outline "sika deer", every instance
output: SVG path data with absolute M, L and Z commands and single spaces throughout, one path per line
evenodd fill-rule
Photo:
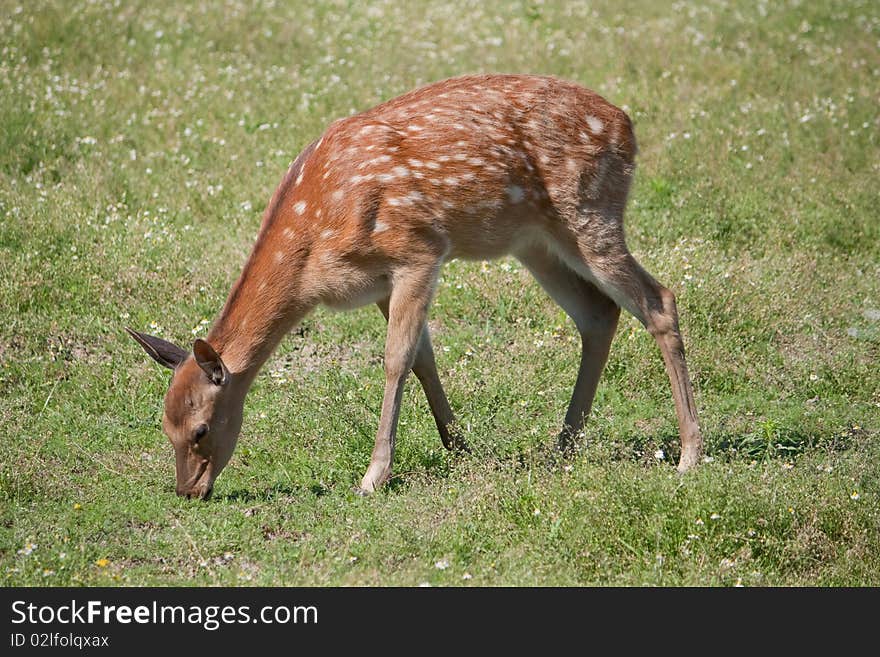
M 547 77 L 492 75 L 454 78 L 413 91 L 358 115 L 336 121 L 295 159 L 268 205 L 254 248 L 206 340 L 195 340 L 192 353 L 158 338 L 128 330 L 154 360 L 175 371 L 165 398 L 163 426 L 176 451 L 178 495 L 206 497 L 233 452 L 240 429 L 245 396 L 258 371 L 286 333 L 319 304 L 346 309 L 376 302 L 388 321 L 385 360 L 386 383 L 379 426 L 370 464 L 360 484 L 363 491 L 374 491 L 390 478 L 404 381 L 412 368 L 423 386 L 445 447 L 459 444 L 451 427 L 454 417 L 438 377 L 426 321 L 441 265 L 451 258 L 491 259 L 510 254 L 518 258 L 574 321 L 582 337 L 581 366 L 558 442 L 567 450 L 589 412 L 622 307 L 637 317 L 658 342 L 672 387 L 682 446 L 680 472 L 699 462 L 702 443 L 673 294 L 655 281 L 631 256 L 624 240 L 623 213 L 633 174 L 636 143 L 628 115 L 594 93 L 575 84 Z

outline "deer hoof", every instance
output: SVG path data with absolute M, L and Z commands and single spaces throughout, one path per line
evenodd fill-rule
M 679 473 L 683 474 L 698 464 L 701 459 L 701 450 L 697 448 L 695 449 L 687 449 L 682 452 L 677 469 Z

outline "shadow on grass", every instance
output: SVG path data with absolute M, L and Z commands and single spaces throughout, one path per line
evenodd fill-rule
M 247 503 L 270 502 L 282 498 L 304 497 L 310 494 L 317 498 L 344 489 L 355 490 L 356 485 L 352 483 L 347 484 L 343 479 L 326 483 L 315 481 L 299 485 L 288 483 L 278 483 L 267 487 L 261 486 L 250 489 L 239 488 L 225 492 L 215 491 L 210 500 L 226 503 Z M 390 493 L 397 493 L 404 489 L 410 482 L 424 480 L 443 480 L 448 478 L 459 460 L 469 456 L 466 452 L 447 453 L 443 450 L 432 450 L 416 455 L 415 468 L 395 472 L 383 489 Z
M 728 433 L 712 434 L 704 437 L 704 456 L 728 460 L 739 458 L 754 460 L 789 459 L 816 448 L 839 452 L 849 449 L 854 438 L 867 433 L 861 429 L 850 429 L 819 433 L 813 430 L 766 424 L 757 431 L 746 433 Z M 542 464 L 555 469 L 580 457 L 594 454 L 604 460 L 615 462 L 632 462 L 655 463 L 659 460 L 677 464 L 680 454 L 680 440 L 677 432 L 663 432 L 649 435 L 638 433 L 631 433 L 607 442 L 595 437 L 582 439 L 576 446 L 572 455 L 562 455 L 552 443 L 541 444 L 531 449 L 520 451 L 514 457 L 519 467 Z
M 845 451 L 851 446 L 852 440 L 860 432 L 851 430 L 821 436 L 815 432 L 796 428 L 778 427 L 769 432 L 765 430 L 743 434 L 724 434 L 713 436 L 708 453 L 712 455 L 738 455 L 757 459 L 780 458 L 796 456 L 810 449 L 821 448 L 831 451 Z
M 663 450 L 662 460 L 672 464 L 677 463 L 681 451 L 677 432 L 660 432 L 655 434 L 631 433 L 610 442 L 594 437 L 579 441 L 572 455 L 564 455 L 556 449 L 555 441 L 548 440 L 535 446 L 512 453 L 501 454 L 494 450 L 477 449 L 472 452 L 447 452 L 443 450 L 431 450 L 417 456 L 417 468 L 395 473 L 385 487 L 387 494 L 398 494 L 416 481 L 442 481 L 448 479 L 461 461 L 485 464 L 486 469 L 507 468 L 512 461 L 517 469 L 542 466 L 555 470 L 584 456 L 591 460 L 594 455 L 601 460 L 615 462 L 656 463 L 658 450 Z M 862 428 L 822 433 L 806 429 L 779 426 L 767 423 L 754 432 L 712 434 L 705 437 L 705 456 L 725 460 L 742 459 L 755 460 L 788 459 L 814 448 L 837 452 L 848 450 L 854 439 L 866 433 Z M 267 488 L 235 490 L 215 495 L 212 499 L 223 502 L 240 503 L 270 502 L 282 498 L 294 498 L 309 493 L 317 497 L 328 494 L 334 486 L 314 482 L 306 486 L 293 486 L 289 484 L 276 484 Z
M 819 448 L 835 452 L 844 451 L 850 447 L 853 438 L 859 435 L 860 431 L 851 429 L 833 432 L 819 432 L 809 429 L 781 426 L 771 422 L 763 424 L 757 431 L 742 433 L 726 433 L 710 434 L 704 438 L 704 452 L 707 457 L 732 459 L 738 457 L 754 460 L 765 460 L 779 458 L 793 458 L 811 449 Z M 654 436 L 629 435 L 624 439 L 624 443 L 629 446 L 630 458 L 636 460 L 644 459 L 647 451 L 647 457 L 653 457 L 652 449 L 656 445 L 664 451 L 667 458 L 677 460 L 680 454 L 680 444 L 678 435 L 670 432 Z
M 394 473 L 385 488 L 390 492 L 397 492 L 403 489 L 408 483 L 416 481 L 440 481 L 448 479 L 455 469 L 456 465 L 464 459 L 479 459 L 480 457 L 466 451 L 460 450 L 448 451 L 442 448 L 438 448 L 421 453 L 416 457 L 418 468 Z
M 224 493 L 214 494 L 211 499 L 218 502 L 237 503 L 242 502 L 247 503 L 272 501 L 282 497 L 294 497 L 298 494 L 302 494 L 302 490 L 286 484 L 277 484 L 268 488 L 248 489 L 237 489 Z

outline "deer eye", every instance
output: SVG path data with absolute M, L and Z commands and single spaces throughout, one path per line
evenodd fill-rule
M 205 424 L 201 424 L 197 426 L 193 434 L 193 438 L 196 443 L 207 434 L 208 430 L 208 426 Z

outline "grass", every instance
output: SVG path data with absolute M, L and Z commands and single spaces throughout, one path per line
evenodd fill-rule
M 880 214 L 878 129 L 880 8 L 874 3 L 633 2 L 625 14 L 615 2 L 288 3 L 0 2 L 0 491 L 0 572 L 4 585 L 420 585 L 880 585 Z M 382 395 L 383 320 L 375 307 L 344 314 L 317 312 L 281 345 L 250 393 L 240 445 L 208 504 L 181 501 L 173 493 L 173 457 L 158 425 L 167 377 L 121 329 L 130 325 L 184 344 L 205 333 L 247 256 L 265 204 L 292 158 L 332 120 L 429 81 L 477 70 L 547 73 L 580 81 L 629 111 L 642 149 L 627 220 L 630 248 L 677 296 L 707 444 L 707 462 L 682 478 L 671 467 L 678 448 L 671 396 L 658 350 L 632 317 L 623 317 L 578 456 L 563 465 L 545 459 L 565 410 L 579 356 L 575 329 L 514 260 L 448 265 L 431 315 L 440 373 L 475 454 L 463 458 L 444 453 L 417 382 L 407 383 L 393 483 L 368 499 L 351 493 L 367 465 Z

